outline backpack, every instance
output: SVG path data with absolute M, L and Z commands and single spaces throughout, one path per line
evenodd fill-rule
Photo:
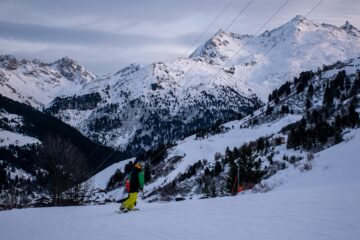
M 126 192 L 130 192 L 130 175 L 129 175 L 125 182 L 125 189 L 128 191 Z

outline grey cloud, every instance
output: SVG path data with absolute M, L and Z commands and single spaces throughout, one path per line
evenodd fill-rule
M 0 37 L 3 38 L 17 39 L 27 41 L 62 43 L 70 44 L 91 45 L 102 46 L 100 45 L 115 46 L 126 46 L 130 47 L 151 42 L 166 42 L 170 39 L 158 38 L 156 35 L 152 36 L 121 34 L 113 34 L 108 32 L 80 29 L 69 29 L 57 27 L 52 27 L 30 24 L 6 22 L 0 20 Z
M 225 4 L 217 0 L 199 0 L 195 1 L 191 0 L 141 0 L 105 0 L 100 2 L 97 0 L 75 1 L 71 0 L 59 0 L 55 1 L 41 0 L 20 0 L 16 1 L 4 1 L 0 6 L 3 10 L 1 12 L 3 16 L 12 16 L 6 10 L 6 8 L 11 8 L 13 12 L 16 13 L 18 21 L 25 20 L 34 12 L 33 16 L 40 16 L 62 18 L 71 17 L 79 15 L 89 15 L 96 16 L 100 18 L 117 19 L 125 19 L 132 23 L 146 21 L 167 21 L 199 12 L 203 12 L 208 13 L 214 11 L 218 11 L 219 7 Z
M 0 45 L 0 54 L 13 54 L 18 57 L 36 58 L 53 61 L 65 55 L 69 55 L 97 73 L 117 70 L 121 67 L 133 62 L 142 63 L 149 63 L 153 61 L 174 59 L 181 56 L 193 43 L 207 26 L 231 0 L 102 0 L 55 0 L 0 0 L 0 39 L 6 39 L 11 45 Z M 360 28 L 360 18 L 357 12 L 360 7 L 360 0 L 325 0 L 316 10 L 312 12 L 309 18 L 321 22 L 325 22 L 337 25 L 343 25 L 347 19 L 356 26 Z M 254 0 L 251 5 L 229 30 L 241 34 L 253 34 L 273 13 L 286 0 Z M 306 14 L 316 2 L 311 0 L 292 1 L 262 30 L 271 29 L 285 23 L 298 14 Z M 219 29 L 227 26 L 249 0 L 235 0 L 231 6 L 197 44 L 196 47 L 206 40 Z

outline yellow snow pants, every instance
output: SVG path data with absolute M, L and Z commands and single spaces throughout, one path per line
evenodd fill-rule
M 128 210 L 132 210 L 134 207 L 137 200 L 138 194 L 138 192 L 132 192 L 134 193 L 130 193 L 128 199 L 126 200 L 122 203 L 122 207 L 128 209 Z

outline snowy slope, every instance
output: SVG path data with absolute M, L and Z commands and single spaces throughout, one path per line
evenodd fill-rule
M 229 131 L 223 134 L 214 135 L 204 139 L 196 139 L 194 135 L 179 142 L 176 147 L 170 149 L 168 159 L 170 159 L 175 156 L 184 156 L 177 164 L 175 169 L 169 174 L 148 185 L 147 186 L 147 190 L 155 189 L 165 185 L 173 181 L 180 173 L 184 173 L 189 166 L 200 160 L 206 159 L 210 165 L 215 163 L 215 158 L 214 160 L 215 153 L 225 153 L 226 148 L 228 147 L 232 149 L 250 141 L 254 141 L 260 137 L 269 136 L 276 134 L 284 127 L 301 119 L 301 116 L 297 115 L 289 115 L 278 121 L 271 123 L 267 123 L 263 125 L 252 128 L 245 128 L 243 129 L 239 128 L 244 121 L 234 121 L 225 124 L 231 128 Z
M 217 239 L 282 239 L 306 239 L 323 240 L 338 239 L 357 240 L 360 234 L 360 209 L 358 205 L 360 198 L 360 177 L 359 172 L 360 166 L 357 156 L 357 150 L 360 143 L 360 130 L 354 130 L 349 134 L 354 137 L 348 141 L 321 152 L 315 157 L 313 170 L 305 173 L 301 173 L 287 169 L 283 172 L 287 173 L 285 183 L 274 191 L 254 194 L 249 192 L 233 197 L 166 203 L 139 203 L 141 211 L 120 215 L 114 212 L 119 206 L 114 204 L 101 206 L 49 208 L 15 210 L 0 212 L 0 237 L 7 240 L 20 239 L 51 239 L 109 239 Z
M 277 133 L 284 127 L 301 119 L 301 116 L 297 115 L 290 115 L 275 122 L 262 125 L 255 128 L 247 128 L 241 129 L 239 128 L 245 121 L 235 121 L 229 122 L 225 125 L 231 127 L 231 128 L 228 132 L 211 136 L 205 139 L 197 139 L 194 135 L 177 142 L 176 146 L 168 150 L 168 157 L 164 161 L 165 165 L 162 170 L 164 170 L 168 167 L 172 170 L 166 171 L 164 175 L 158 173 L 156 180 L 146 184 L 145 195 L 170 183 L 180 174 L 186 172 L 188 167 L 200 160 L 206 159 L 209 163 L 211 165 L 215 163 L 214 157 L 215 153 L 224 153 L 227 147 L 231 148 L 239 146 L 246 142 L 253 141 L 262 136 L 269 136 Z M 116 170 L 124 172 L 125 166 L 129 161 L 134 162 L 134 158 L 131 158 L 112 165 L 96 174 L 90 179 L 95 189 L 105 190 L 111 176 L 115 174 Z M 118 200 L 119 196 L 123 196 L 124 184 L 120 184 L 118 189 L 107 193 L 104 195 L 100 190 L 102 199 Z M 181 157 L 179 158 L 181 159 L 174 164 L 171 163 L 173 158 Z M 95 197 L 99 197 L 99 195 L 96 191 Z
M 8 131 L 4 130 L 0 130 L 0 145 L 1 147 L 10 145 L 23 146 L 29 144 L 37 144 L 41 142 L 38 139 L 28 136 L 18 133 Z
M 26 145 L 38 144 L 41 142 L 37 139 L 18 132 L 19 130 L 23 125 L 23 117 L 19 115 L 7 113 L 4 109 L 0 108 L 0 143 L 0 147 L 5 147 L 11 145 L 18 146 L 20 147 Z

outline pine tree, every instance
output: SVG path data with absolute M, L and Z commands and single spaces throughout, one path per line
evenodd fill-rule
M 233 158 L 232 153 L 229 148 L 228 146 L 225 151 L 225 160 L 228 162 L 229 159 Z
M 311 83 L 308 88 L 308 92 L 307 92 L 309 97 L 312 97 L 314 93 L 314 87 Z
M 261 160 L 256 158 L 252 155 L 252 151 L 250 147 L 246 145 L 245 145 L 240 149 L 241 153 L 239 161 L 240 171 L 239 177 L 239 181 L 242 183 L 251 183 L 255 184 L 259 182 L 262 177 L 265 173 L 261 168 Z
M 1 163 L 0 168 L 0 190 L 4 187 L 6 187 L 8 182 L 7 176 L 3 166 L 2 165 Z
M 209 168 L 206 168 L 204 171 L 204 176 L 207 176 L 205 177 L 210 176 L 211 176 L 211 170 L 210 172 Z
M 260 137 L 257 141 L 257 150 L 260 151 L 264 150 L 265 146 L 265 142 L 263 137 Z
M 220 162 L 218 160 L 215 165 L 214 171 L 214 175 L 215 177 L 219 175 L 222 171 L 222 167 Z
M 151 175 L 150 166 L 148 163 L 145 167 L 144 174 L 144 179 L 145 183 L 149 182 L 151 179 Z
M 333 103 L 333 97 L 335 96 L 333 96 L 331 88 L 328 86 L 326 86 L 324 95 L 323 100 L 323 104 L 326 105 L 327 108 L 331 107 Z
M 334 126 L 336 131 L 340 131 L 342 128 L 342 123 L 340 115 L 337 114 L 335 118 L 335 121 Z
M 217 191 L 215 183 L 215 181 L 211 181 L 210 185 L 209 194 L 210 197 L 213 198 L 217 196 Z
M 350 104 L 348 112 L 348 121 L 351 127 L 354 127 L 358 125 L 360 121 L 359 119 L 359 115 L 356 111 L 356 98 L 354 98 Z
M 231 163 L 233 164 L 230 164 L 230 167 L 227 173 L 226 182 L 226 189 L 228 194 L 236 194 L 237 190 L 236 192 L 237 176 L 238 172 L 237 165 L 235 163 Z
M 337 144 L 343 141 L 343 139 L 341 135 L 341 132 L 340 131 L 336 131 L 334 136 L 335 140 L 334 139 L 335 143 L 336 144 Z
M 304 91 L 305 88 L 304 83 L 300 82 L 301 83 L 297 84 L 296 89 L 297 91 L 297 95 L 298 94 Z

